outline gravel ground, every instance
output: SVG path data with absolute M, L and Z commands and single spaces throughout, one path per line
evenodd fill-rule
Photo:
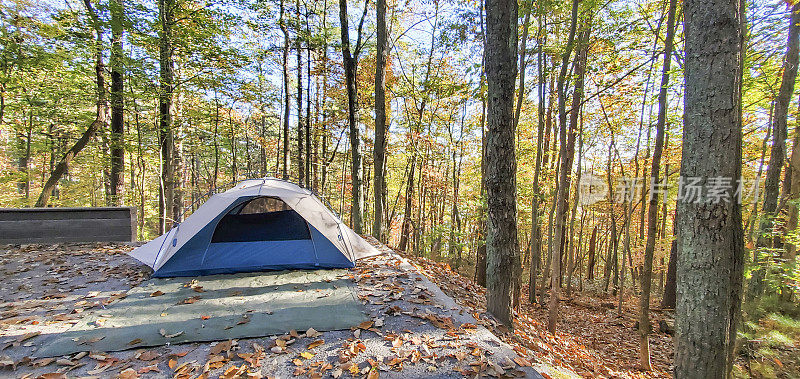
M 224 341 L 213 343 L 193 343 L 109 353 L 89 352 L 57 358 L 35 359 L 38 334 L 63 331 L 79 320 L 83 312 L 110 304 L 149 276 L 149 269 L 125 254 L 132 246 L 111 244 L 10 245 L 0 248 L 0 354 L 0 377 L 104 377 L 142 378 L 173 377 L 276 377 L 330 377 L 407 378 L 420 377 L 451 378 L 484 376 L 505 377 L 541 377 L 527 360 L 476 321 L 468 310 L 458 305 L 404 259 L 384 247 L 385 254 L 360 261 L 352 273 L 352 279 L 358 284 L 359 296 L 372 320 L 348 330 L 325 332 L 299 331 L 279 336 Z

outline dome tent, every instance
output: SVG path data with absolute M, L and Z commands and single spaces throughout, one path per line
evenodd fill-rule
M 194 276 L 270 270 L 333 268 L 352 268 L 357 259 L 381 253 L 348 227 L 310 191 L 287 181 L 273 178 L 245 180 L 227 191 L 213 195 L 184 221 L 163 235 L 130 252 L 131 256 L 153 268 L 155 277 Z

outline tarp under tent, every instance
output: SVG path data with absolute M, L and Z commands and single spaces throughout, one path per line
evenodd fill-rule
M 155 277 L 194 276 L 272 270 L 334 268 L 351 268 L 358 259 L 379 254 L 378 250 L 349 228 L 310 191 L 290 182 L 273 178 L 245 180 L 227 191 L 213 195 L 191 215 L 168 232 L 129 253 L 133 257 L 153 268 Z

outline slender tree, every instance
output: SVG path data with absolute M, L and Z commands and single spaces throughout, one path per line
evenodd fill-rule
M 109 5 L 111 16 L 111 52 L 110 56 L 111 76 L 111 88 L 110 92 L 111 108 L 111 135 L 110 142 L 111 152 L 110 173 L 111 205 L 120 205 L 123 200 L 124 187 L 124 167 L 125 163 L 124 156 L 124 81 L 123 74 L 124 70 L 122 41 L 123 35 L 124 4 L 123 0 L 110 0 Z
M 651 330 L 651 324 L 649 319 L 650 297 L 652 280 L 653 260 L 656 238 L 659 201 L 659 193 L 652 187 L 650 194 L 648 212 L 647 238 L 645 247 L 643 269 L 640 276 L 641 282 L 640 313 L 639 322 L 640 344 L 640 366 L 645 370 L 651 370 L 649 342 L 648 337 Z M 670 0 L 668 11 L 662 74 L 660 90 L 658 97 L 659 111 L 656 126 L 656 138 L 651 170 L 651 187 L 659 183 L 659 174 L 662 150 L 664 144 L 667 106 L 667 93 L 672 55 L 675 25 L 675 16 L 677 5 L 677 0 Z
M 557 83 L 558 99 L 560 152 L 561 159 L 557 193 L 554 207 L 555 209 L 553 248 L 551 254 L 551 265 L 552 271 L 551 275 L 549 308 L 548 317 L 548 331 L 553 334 L 555 333 L 558 314 L 558 306 L 561 283 L 561 253 L 563 249 L 564 229 L 566 222 L 572 162 L 574 151 L 577 118 L 570 124 L 568 129 L 567 121 L 565 80 L 573 47 L 577 27 L 579 0 L 573 0 L 572 4 L 570 28 L 566 48 L 562 55 L 562 61 Z M 577 101 L 573 101 L 573 114 L 577 115 L 577 110 L 580 106 L 582 88 L 576 84 L 575 92 Z M 576 72 L 583 68 L 576 64 Z M 575 73 L 578 78 L 582 81 L 582 75 Z M 576 63 L 581 60 L 576 57 Z
M 377 30 L 376 51 L 375 96 L 375 135 L 374 139 L 375 143 L 373 151 L 374 174 L 373 195 L 374 199 L 372 234 L 377 240 L 383 240 L 382 222 L 385 205 L 385 187 L 386 183 L 385 176 L 386 166 L 385 168 L 387 124 L 387 109 L 385 75 L 388 52 L 388 35 L 386 21 L 387 4 L 385 0 L 376 0 L 376 26 Z

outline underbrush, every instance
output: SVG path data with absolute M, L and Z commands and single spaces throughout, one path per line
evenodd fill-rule
M 739 334 L 740 344 L 740 354 L 733 374 L 737 377 L 768 378 L 800 378 L 800 304 L 780 300 L 777 296 L 766 296 L 756 302 L 745 304 L 745 321 Z

